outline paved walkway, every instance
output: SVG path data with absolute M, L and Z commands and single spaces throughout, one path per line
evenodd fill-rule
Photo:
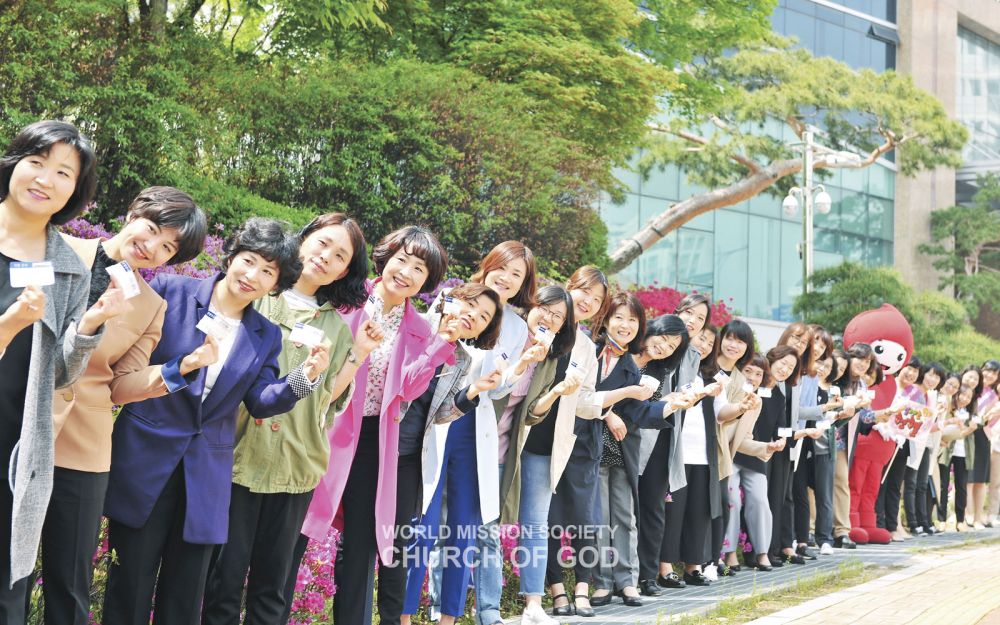
M 834 572 L 842 563 L 855 559 L 880 566 L 903 566 L 907 568 L 853 588 L 830 594 L 752 622 L 756 625 L 845 625 L 849 623 L 869 623 L 873 625 L 901 625 L 905 623 L 924 623 L 936 625 L 974 625 L 1000 606 L 1000 546 L 996 545 L 926 554 L 920 552 L 929 548 L 953 546 L 972 540 L 979 541 L 1000 537 L 1000 528 L 967 533 L 946 533 L 883 546 L 866 546 L 853 550 L 842 550 L 802 566 L 787 566 L 765 573 L 745 569 L 732 578 L 724 578 L 708 587 L 691 587 L 679 590 L 667 590 L 658 598 L 644 597 L 643 607 L 625 607 L 618 598 L 609 606 L 598 608 L 595 618 L 565 617 L 560 622 L 578 625 L 666 625 L 676 615 L 706 613 L 724 599 L 762 594 L 787 587 L 818 574 Z M 983 625 L 1000 625 L 999 612 L 985 621 Z M 942 594 L 960 596 L 962 601 L 941 601 Z

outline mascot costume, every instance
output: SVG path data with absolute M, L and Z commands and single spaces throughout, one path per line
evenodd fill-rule
M 876 395 L 871 407 L 874 411 L 891 407 L 897 392 L 897 386 L 894 375 L 909 362 L 913 349 L 913 336 L 909 323 L 895 307 L 887 303 L 877 309 L 862 312 L 851 320 L 844 332 L 843 343 L 846 349 L 859 342 L 870 345 L 884 373 L 884 380 L 874 388 Z M 892 457 L 897 443 L 892 439 L 886 440 L 880 432 L 872 430 L 866 434 L 858 436 L 854 447 L 849 476 L 851 533 L 849 538 L 859 544 L 873 543 L 888 544 L 892 538 L 887 530 L 876 527 L 875 507 L 885 466 Z M 856 414 L 851 422 L 847 444 L 850 459 L 850 449 L 859 418 Z

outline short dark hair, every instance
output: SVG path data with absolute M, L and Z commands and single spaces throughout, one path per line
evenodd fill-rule
M 373 249 L 372 256 L 376 272 L 381 275 L 387 263 L 400 249 L 423 260 L 427 266 L 428 274 L 419 292 L 423 293 L 432 292 L 443 278 L 447 270 L 448 264 L 448 255 L 442 245 L 431 231 L 423 227 L 411 225 L 396 230 L 385 236 Z
M 1000 362 L 994 359 L 990 359 L 985 361 L 980 370 L 990 370 L 1000 372 Z
M 755 351 L 751 356 L 750 360 L 741 367 L 741 371 L 749 366 L 754 366 L 762 369 L 763 373 L 762 379 L 759 386 L 767 388 L 772 385 L 772 378 L 770 368 L 770 364 L 767 358 L 763 355 Z
M 651 361 L 647 366 L 647 373 L 658 379 L 662 379 L 666 373 L 674 371 L 678 368 L 687 353 L 690 341 L 685 324 L 677 315 L 665 314 L 657 317 L 649 321 L 646 326 L 646 330 L 642 342 L 644 349 L 646 339 L 656 336 L 679 336 L 682 340 L 673 353 L 662 361 Z
M 477 349 L 490 350 L 494 348 L 499 338 L 502 322 L 503 307 L 498 294 L 491 289 L 479 283 L 469 282 L 455 287 L 448 292 L 448 296 L 471 302 L 482 296 L 489 298 L 495 305 L 495 312 L 490 322 L 478 336 L 466 342 Z M 442 313 L 444 304 L 443 296 L 438 305 L 438 312 Z
M 770 366 L 776 362 L 790 355 L 795 357 L 796 363 L 792 373 L 785 381 L 792 387 L 798 383 L 802 368 L 802 363 L 804 356 L 800 357 L 797 350 L 789 345 L 780 344 L 767 352 L 766 358 Z
M 521 259 L 525 262 L 526 270 L 521 287 L 515 295 L 511 298 L 509 303 L 517 307 L 525 309 L 532 306 L 537 288 L 536 265 L 533 253 L 527 246 L 518 241 L 510 240 L 496 245 L 480 262 L 479 270 L 471 276 L 470 281 L 474 282 L 485 283 L 485 278 L 490 272 L 500 268 L 513 260 Z
M 924 371 L 923 365 L 917 356 L 912 356 L 910 360 L 903 368 L 910 367 L 916 368 L 918 373 L 917 378 L 914 384 L 918 385 L 922 383 Z
M 206 215 L 196 204 L 191 196 L 175 187 L 165 186 L 152 186 L 141 191 L 133 200 L 128 209 L 128 217 L 148 219 L 160 228 L 169 228 L 178 230 L 177 252 L 166 264 L 173 265 L 185 263 L 197 257 L 203 249 L 208 228 Z
M 540 288 L 535 295 L 536 306 L 548 306 L 562 302 L 566 308 L 566 317 L 560 329 L 556 334 L 549 351 L 548 359 L 557 359 L 571 352 L 576 340 L 576 333 L 577 327 L 572 299 L 568 292 L 562 286 L 553 285 Z
M 626 347 L 626 351 L 632 355 L 639 354 L 642 350 L 643 339 L 646 331 L 646 321 L 645 310 L 642 304 L 635 295 L 626 291 L 621 291 L 610 297 L 610 303 L 604 315 L 596 326 L 598 330 L 596 336 L 596 343 L 607 343 L 607 324 L 617 309 L 625 306 L 639 321 L 638 330 L 636 336 Z
M 223 271 L 228 270 L 233 259 L 241 252 L 251 252 L 279 265 L 279 279 L 272 294 L 276 295 L 292 287 L 300 276 L 302 264 L 298 257 L 298 238 L 290 234 L 286 229 L 286 224 L 277 220 L 255 217 L 246 221 L 241 228 L 225 243 L 224 250 L 226 256 L 223 262 Z
M 949 376 L 948 373 L 940 363 L 932 362 L 925 366 L 921 376 L 921 380 L 924 380 L 928 372 L 934 372 L 939 378 L 938 385 L 933 389 L 928 390 L 937 390 L 941 388 Z
M 95 195 L 97 182 L 96 165 L 96 155 L 91 140 L 74 126 L 66 122 L 51 120 L 42 120 L 29 125 L 20 131 L 10 144 L 0 161 L 0 202 L 7 197 L 13 170 L 20 161 L 30 156 L 47 154 L 54 144 L 65 143 L 77 151 L 80 162 L 80 170 L 77 174 L 75 190 L 64 207 L 50 217 L 50 223 L 54 225 L 63 225 L 84 211 Z
M 317 216 L 301 229 L 298 235 L 301 244 L 312 233 L 326 227 L 335 226 L 343 226 L 348 235 L 353 249 L 353 255 L 347 267 L 347 273 L 344 277 L 318 289 L 316 295 L 318 303 L 322 304 L 329 302 L 339 310 L 345 311 L 363 306 L 368 295 L 366 284 L 368 269 L 367 246 L 362 230 L 356 221 L 342 213 L 334 212 Z
M 735 369 L 740 370 L 747 364 L 753 356 L 756 346 L 756 342 L 754 333 L 751 327 L 744 321 L 740 319 L 732 319 L 724 326 L 720 332 L 720 341 L 724 339 L 728 335 L 732 335 L 746 344 L 746 350 L 743 356 L 735 362 Z
M 874 368 L 876 374 L 882 371 L 873 350 L 869 344 L 860 342 L 852 344 L 847 351 L 847 353 L 851 360 L 864 358 L 869 360 L 869 368 L 866 373 L 871 374 Z M 848 368 L 848 378 L 851 379 L 850 365 Z M 850 380 L 853 382 L 857 380 Z

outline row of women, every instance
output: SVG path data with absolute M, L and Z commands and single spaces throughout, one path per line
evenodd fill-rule
M 139 272 L 196 258 L 208 231 L 206 217 L 185 192 L 169 187 L 150 187 L 134 198 L 120 232 L 105 240 L 74 239 L 56 230 L 87 207 L 95 192 L 96 155 L 90 141 L 70 124 L 46 120 L 24 128 L 0 159 L 0 423 L 10 489 L 2 489 L 0 621 L 23 624 L 32 573 L 40 560 L 46 624 L 88 623 L 94 550 L 104 515 L 112 553 L 102 607 L 104 625 L 159 623 L 287 623 L 298 569 L 308 541 L 340 529 L 332 617 L 341 624 L 372 622 L 374 584 L 380 623 L 406 623 L 418 609 L 428 573 L 442 624 L 464 615 L 473 570 L 477 622 L 497 624 L 503 579 L 498 525 L 517 524 L 523 624 L 555 623 L 540 603 L 547 586 L 557 615 L 589 616 L 616 595 L 631 606 L 668 588 L 709 584 L 714 571 L 738 572 L 738 537 L 745 522 L 755 552 L 745 562 L 761 570 L 811 559 L 810 528 L 822 550 L 851 545 L 847 472 L 852 439 L 892 414 L 871 410 L 867 388 L 883 375 L 871 347 L 860 343 L 838 351 L 823 328 L 792 324 L 774 349 L 760 355 L 750 326 L 737 319 L 718 329 L 709 326 L 710 302 L 703 294 L 686 297 L 672 314 L 649 320 L 633 294 L 612 291 L 599 268 L 581 266 L 563 286 L 537 287 L 534 255 L 519 241 L 502 242 L 486 255 L 468 282 L 443 294 L 421 315 L 410 300 L 435 289 L 447 272 L 448 255 L 431 232 L 412 225 L 386 235 L 370 252 L 357 222 L 339 212 L 318 216 L 296 234 L 274 221 L 252 218 L 227 241 L 222 271 L 205 279 L 161 274 L 147 284 Z M 952 377 L 913 364 L 900 387 L 940 388 L 953 441 L 945 461 L 961 483 L 980 440 L 968 417 L 1000 366 Z M 895 523 L 898 489 L 885 497 L 884 520 Z M 910 524 L 933 527 L 917 503 Z M 917 462 L 913 483 L 927 482 L 927 463 Z M 563 585 L 566 567 L 576 570 L 571 594 Z

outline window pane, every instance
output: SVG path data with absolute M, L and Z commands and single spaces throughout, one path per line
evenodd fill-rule
M 666 199 L 675 200 L 679 198 L 678 190 L 680 175 L 679 170 L 676 165 L 670 165 L 661 170 L 659 167 L 655 167 L 649 172 L 649 176 L 641 182 L 641 192 L 643 195 Z
M 779 300 L 780 256 L 780 221 L 751 215 L 748 226 L 748 284 L 746 314 L 750 316 L 771 319 L 776 318 L 778 311 L 774 304 Z
M 713 233 L 681 228 L 679 232 L 678 263 L 678 278 L 679 282 L 699 285 L 712 288 L 714 276 L 714 237 Z
M 792 320 L 791 308 L 795 298 L 802 293 L 802 282 L 803 262 L 798 253 L 798 245 L 802 239 L 802 230 L 801 225 L 787 222 L 783 222 L 782 227 L 780 250 L 781 256 L 781 287 L 779 305 L 779 312 L 776 318 L 788 321 Z
M 640 256 L 639 260 L 634 264 L 637 269 L 637 282 L 642 285 L 650 285 L 654 283 L 672 287 L 676 285 L 677 279 L 677 245 L 678 235 L 677 231 L 673 231 L 662 239 Z
M 869 197 L 868 207 L 869 209 L 869 235 L 873 237 L 889 240 L 893 239 L 893 207 L 890 201 L 872 197 Z
M 868 229 L 867 216 L 867 197 L 858 193 L 847 193 L 840 202 L 840 228 L 844 231 L 860 234 L 866 233 Z
M 747 290 L 747 261 L 748 245 L 747 234 L 748 218 L 746 214 L 725 210 L 719 210 L 716 219 L 715 248 L 715 267 L 714 290 L 723 298 L 732 298 L 729 304 L 739 310 L 746 310 L 747 306 L 746 294 Z

